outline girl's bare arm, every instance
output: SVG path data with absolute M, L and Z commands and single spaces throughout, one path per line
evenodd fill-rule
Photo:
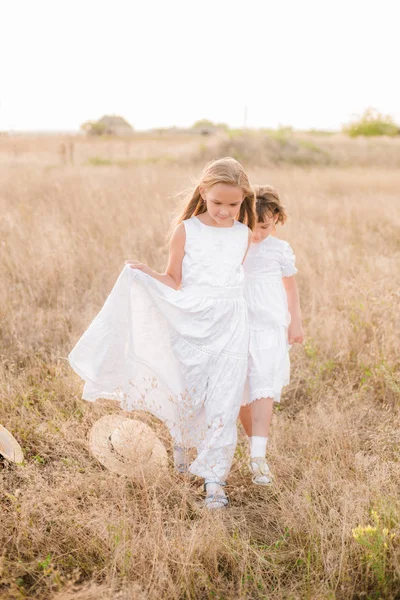
M 303 330 L 299 294 L 297 284 L 294 275 L 289 277 L 284 277 L 283 282 L 286 290 L 288 307 L 291 317 L 291 322 L 288 331 L 288 340 L 290 344 L 297 343 L 302 343 L 304 340 L 304 334 Z
M 130 260 L 125 263 L 130 265 L 131 268 L 140 270 L 144 272 L 164 284 L 174 289 L 178 289 L 180 287 L 182 278 L 182 263 L 185 252 L 184 250 L 186 238 L 185 228 L 182 222 L 174 231 L 171 238 L 169 246 L 169 258 L 167 267 L 165 273 L 158 273 L 146 265 L 138 261 Z

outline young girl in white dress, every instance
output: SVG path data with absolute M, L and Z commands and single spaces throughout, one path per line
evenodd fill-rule
M 252 236 L 252 242 L 244 264 L 246 278 L 245 291 L 249 314 L 250 337 L 248 374 L 244 397 L 244 403 L 240 412 L 240 418 L 246 432 L 250 439 L 251 467 L 253 483 L 266 486 L 272 482 L 272 476 L 266 461 L 266 449 L 274 402 L 280 402 L 282 388 L 289 383 L 290 368 L 289 349 L 291 344 L 304 342 L 299 297 L 295 276 L 297 270 L 295 266 L 295 257 L 289 244 L 273 235 L 277 223 L 285 224 L 287 216 L 276 190 L 271 186 L 255 186 L 257 223 Z
M 249 333 L 244 288 L 243 262 L 250 243 L 251 231 L 255 223 L 255 197 L 247 176 L 240 164 L 230 157 L 212 162 L 204 169 L 200 182 L 190 196 L 173 232 L 170 242 L 169 262 L 165 273 L 160 274 L 138 261 L 128 261 L 102 309 L 69 355 L 70 366 L 85 380 L 83 398 L 94 402 L 98 398 L 111 398 L 119 401 L 124 410 L 146 410 L 158 417 L 168 426 L 175 444 L 175 464 L 183 471 L 187 447 L 197 447 L 197 458 L 189 466 L 189 472 L 205 479 L 206 507 L 221 508 L 228 503 L 223 487 L 230 469 L 237 440 L 236 422 L 241 405 L 247 369 Z

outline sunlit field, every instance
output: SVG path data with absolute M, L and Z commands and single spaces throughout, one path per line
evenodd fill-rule
M 25 461 L 21 467 L 0 462 L 0 599 L 150 600 L 325 599 L 400 599 L 400 379 L 399 372 L 400 244 L 400 140 L 350 140 L 342 136 L 293 136 L 284 132 L 274 136 L 200 136 L 165 133 L 137 136 L 131 140 L 71 138 L 0 138 L 0 423 L 10 430 L 24 449 Z M 229 510 L 210 513 L 203 510 L 201 480 L 169 472 L 157 485 L 143 485 L 107 471 L 89 454 L 87 435 L 97 418 L 120 410 L 111 401 L 91 404 L 81 400 L 82 383 L 67 364 L 66 357 L 107 296 L 126 259 L 138 259 L 161 271 L 166 263 L 168 226 L 180 200 L 177 193 L 189 187 L 207 160 L 228 154 L 242 159 L 253 183 L 276 185 L 291 217 L 277 233 L 295 248 L 306 337 L 304 345 L 291 349 L 292 378 L 274 418 L 267 457 L 276 480 L 272 488 L 253 487 L 249 473 L 247 443 L 242 430 L 227 488 L 231 503 Z M 171 456 L 171 443 L 163 427 L 149 416 L 134 413 L 157 430 Z

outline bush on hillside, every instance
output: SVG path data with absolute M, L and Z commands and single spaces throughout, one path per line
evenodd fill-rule
M 95 121 L 87 121 L 81 125 L 81 131 L 88 135 L 94 136 L 98 136 L 105 135 L 106 131 L 106 127 L 105 124 Z
M 201 130 L 199 129 L 207 130 L 211 130 L 228 131 L 229 128 L 227 124 L 223 123 L 216 123 L 210 120 L 206 119 L 202 119 L 197 121 L 192 125 L 192 129 Z
M 380 136 L 384 135 L 389 136 L 394 136 L 400 134 L 400 128 L 389 115 L 383 115 L 373 108 L 367 108 L 359 118 L 344 127 L 343 129 L 350 137 L 365 136 Z

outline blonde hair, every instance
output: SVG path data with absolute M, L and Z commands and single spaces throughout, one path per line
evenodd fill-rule
M 203 171 L 199 182 L 193 191 L 190 192 L 186 198 L 184 207 L 181 213 L 174 222 L 174 226 L 176 226 L 185 220 L 197 215 L 204 213 L 207 209 L 200 192 L 200 188 L 209 189 L 214 185 L 219 183 L 223 183 L 241 188 L 244 195 L 244 199 L 240 207 L 237 220 L 247 225 L 250 229 L 254 228 L 256 220 L 255 209 L 255 195 L 247 175 L 244 170 L 241 164 L 233 158 L 227 157 L 210 162 L 207 164 Z
M 273 186 L 267 185 L 262 186 L 254 186 L 256 198 L 256 213 L 258 222 L 263 222 L 267 216 L 273 218 L 278 216 L 277 223 L 281 223 L 283 225 L 287 219 L 287 215 L 285 207 L 282 204 L 277 190 Z

